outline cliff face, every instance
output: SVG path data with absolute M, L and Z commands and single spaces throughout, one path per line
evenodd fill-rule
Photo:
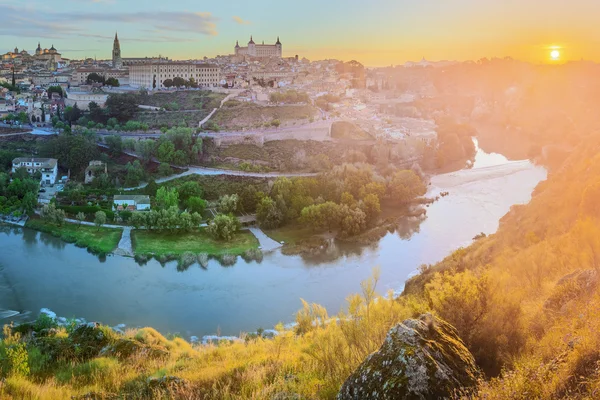
M 429 314 L 425 314 L 416 319 L 411 319 L 397 325 L 390 330 L 380 350 L 370 355 L 344 383 L 337 397 L 338 400 L 357 399 L 365 400 L 372 399 L 438 399 L 449 398 L 458 390 L 466 390 L 476 385 L 479 374 L 473 357 L 458 336 L 455 329 L 448 323 Z

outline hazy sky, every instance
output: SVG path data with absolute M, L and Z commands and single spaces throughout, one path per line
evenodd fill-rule
M 397 64 L 423 57 L 432 60 L 446 59 L 459 60 L 510 56 L 527 61 L 546 62 L 552 46 L 560 47 L 562 60 L 583 58 L 600 61 L 600 0 L 293 0 L 219 0 L 209 1 L 187 0 L 9 0 L 0 0 L 0 52 L 11 50 L 16 46 L 33 52 L 39 40 L 44 48 L 53 45 L 67 58 L 95 57 L 109 59 L 115 31 L 119 32 L 123 57 L 162 55 L 177 59 L 187 59 L 231 53 L 237 38 L 244 47 L 252 34 L 256 42 L 274 43 L 280 35 L 285 57 L 297 55 L 311 59 L 337 58 L 347 60 L 356 59 L 370 66 Z

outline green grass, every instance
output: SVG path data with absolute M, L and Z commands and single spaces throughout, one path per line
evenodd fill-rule
M 294 245 L 300 241 L 314 236 L 314 231 L 310 227 L 306 227 L 297 225 L 288 225 L 275 229 L 269 230 L 265 230 L 265 233 L 271 238 L 276 241 L 281 242 L 283 241 L 286 244 Z
M 61 226 L 57 226 L 38 219 L 32 219 L 27 222 L 26 227 L 50 234 L 63 240 L 70 243 L 74 243 L 78 246 L 87 248 L 95 253 L 104 254 L 112 252 L 117 246 L 120 240 L 122 233 L 121 229 L 98 228 L 89 226 L 75 224 L 65 223 Z
M 258 248 L 259 244 L 258 241 L 250 231 L 242 231 L 236 234 L 233 240 L 229 242 L 217 241 L 210 237 L 204 229 L 188 233 L 174 233 L 140 230 L 132 230 L 132 239 L 135 253 L 144 255 L 153 254 L 156 256 L 179 255 L 185 252 L 200 253 L 205 253 L 215 256 L 227 254 L 236 255 L 240 255 L 250 249 Z

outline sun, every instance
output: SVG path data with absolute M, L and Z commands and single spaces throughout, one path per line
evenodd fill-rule
M 558 50 L 552 50 L 550 54 L 551 58 L 554 60 L 558 60 L 560 57 L 560 51 Z

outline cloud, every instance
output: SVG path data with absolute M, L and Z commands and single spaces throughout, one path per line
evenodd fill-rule
M 90 23 L 101 22 L 137 24 L 146 29 L 151 28 L 151 36 L 137 39 L 133 37 L 129 40 L 150 41 L 192 41 L 194 37 L 203 35 L 214 36 L 218 35 L 216 23 L 218 19 L 208 12 L 163 12 L 153 11 L 131 12 L 65 12 L 59 13 L 46 11 L 42 12 L 29 8 L 24 8 L 0 4 L 0 15 L 2 15 L 2 24 L 0 24 L 0 36 L 5 35 L 45 38 L 63 38 L 74 35 L 94 37 L 102 40 L 110 37 L 106 36 L 89 34 L 90 28 Z M 173 36 L 167 33 L 186 33 L 181 37 Z
M 237 16 L 233 16 L 232 18 L 234 22 L 240 25 L 250 25 L 251 23 L 251 21 L 243 20 L 241 17 Z

